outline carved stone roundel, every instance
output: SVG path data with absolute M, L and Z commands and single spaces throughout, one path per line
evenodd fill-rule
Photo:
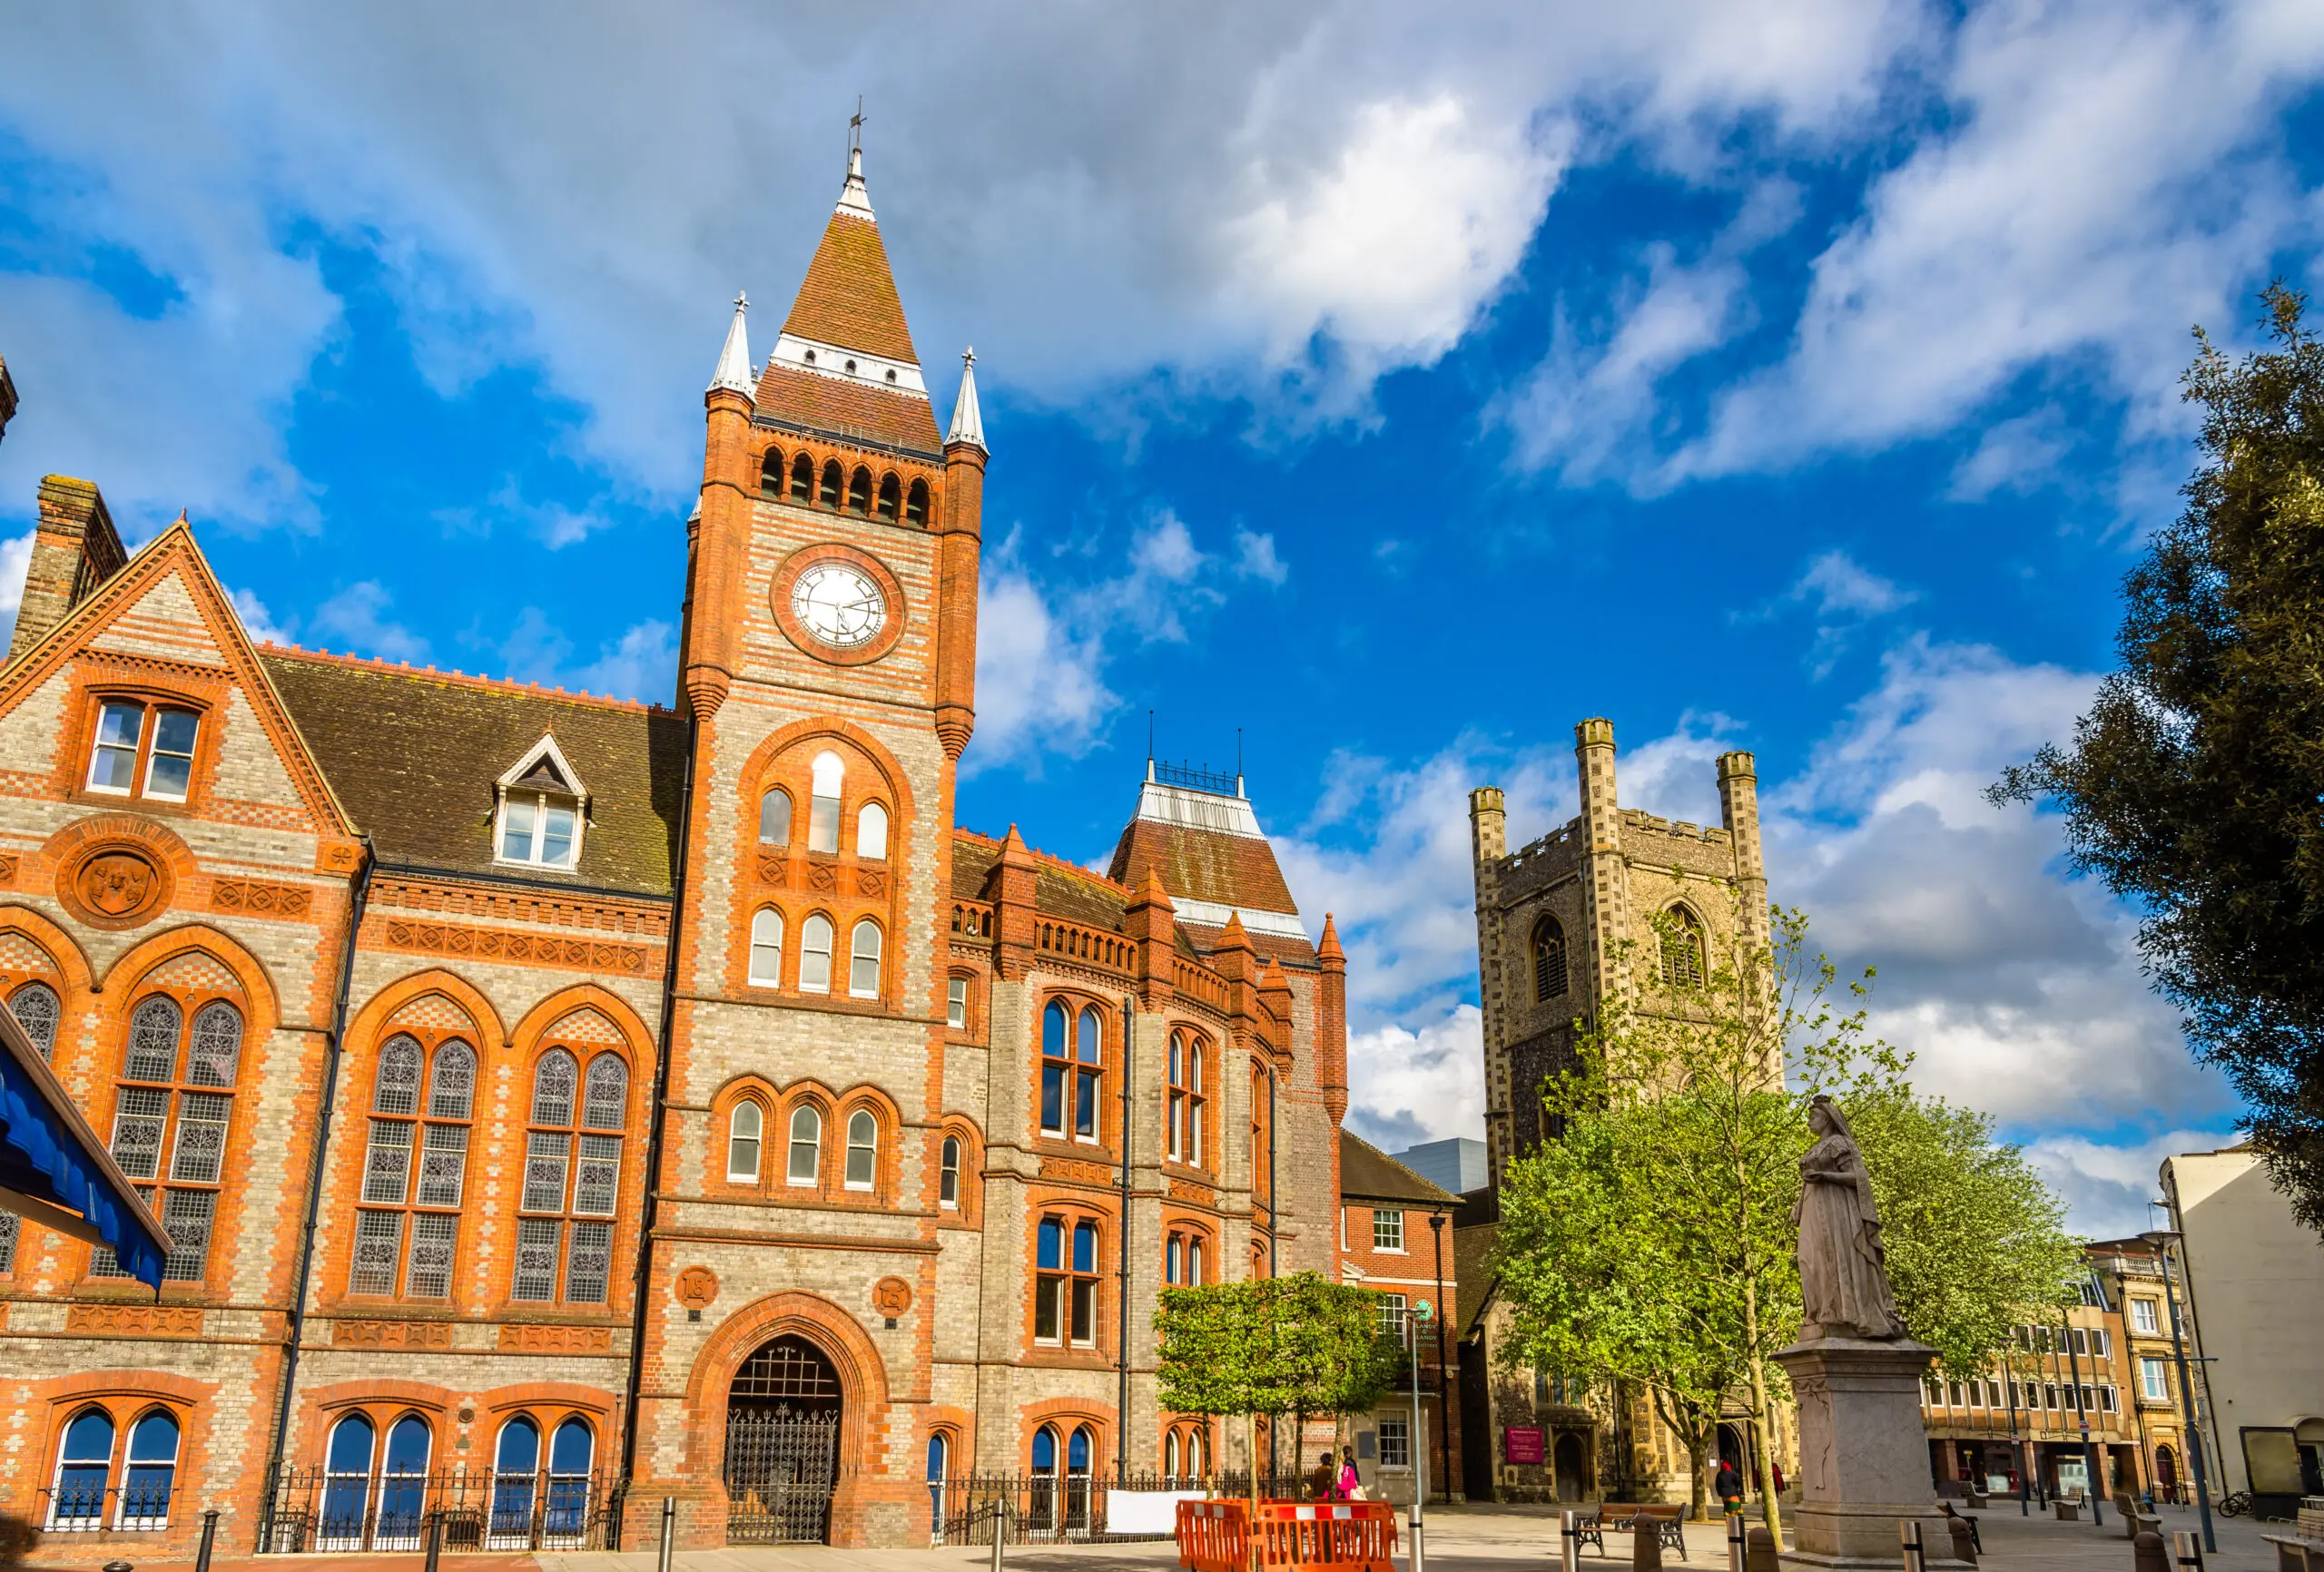
M 873 1286 L 872 1302 L 875 1309 L 884 1317 L 899 1317 L 910 1310 L 913 1297 L 911 1286 L 901 1278 L 891 1276 L 881 1280 Z
M 697 1265 L 684 1269 L 678 1274 L 675 1283 L 675 1295 L 681 1303 L 692 1310 L 703 1310 L 715 1299 L 720 1286 L 718 1278 L 708 1267 Z
M 60 870 L 58 897 L 74 914 L 94 926 L 117 929 L 140 926 L 155 916 L 168 905 L 173 883 L 166 864 L 150 855 L 145 849 L 117 843 L 92 845 Z

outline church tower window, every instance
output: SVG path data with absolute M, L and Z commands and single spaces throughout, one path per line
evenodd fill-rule
M 901 505 L 901 488 L 899 480 L 892 472 L 882 477 L 879 489 L 878 517 L 889 522 L 896 522 L 899 518 Z
M 840 849 L 841 798 L 845 767 L 837 753 L 827 751 L 817 755 L 812 763 L 812 789 L 808 849 L 811 852 L 836 854 Z
M 836 460 L 826 461 L 822 473 L 821 487 L 818 500 L 822 506 L 835 508 L 841 506 L 843 479 L 842 467 Z
M 906 497 L 904 521 L 909 524 L 925 526 L 928 521 L 930 493 L 926 481 L 915 479 L 911 484 Z
M 1674 988 L 1692 990 L 1702 988 L 1705 981 L 1704 938 L 1700 922 L 1688 907 L 1679 904 L 1668 910 L 1659 938 L 1662 978 L 1665 984 Z
M 798 987 L 803 992 L 826 993 L 830 991 L 833 929 L 830 918 L 819 913 L 809 917 L 803 925 L 801 962 Z
M 882 948 L 882 935 L 878 924 L 869 918 L 856 922 L 852 934 L 849 993 L 852 997 L 862 999 L 877 999 L 881 993 Z
M 787 848 L 791 840 L 793 804 L 789 792 L 780 788 L 768 790 L 762 797 L 760 805 L 758 840 L 762 845 Z
M 859 811 L 855 856 L 862 860 L 885 860 L 887 854 L 889 820 L 886 808 L 876 802 L 869 802 Z
M 1531 939 L 1531 954 L 1535 999 L 1537 1003 L 1545 1003 L 1564 994 L 1568 988 L 1568 964 L 1566 941 L 1561 926 L 1553 917 L 1544 916 L 1534 928 Z
M 808 454 L 802 452 L 792 461 L 790 498 L 803 505 L 812 500 L 815 477 L 813 462 Z

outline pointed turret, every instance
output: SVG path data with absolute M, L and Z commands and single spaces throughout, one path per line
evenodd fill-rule
M 752 373 L 745 323 L 747 297 L 739 291 L 734 302 L 734 311 L 714 378 L 706 391 L 730 390 L 754 400 L 756 381 Z
M 940 447 L 924 379 L 863 179 L 862 152 L 852 149 L 846 181 L 758 385 L 757 408 L 799 426 L 846 437 L 865 438 L 933 455 Z
M 989 453 L 984 436 L 980 405 L 974 377 L 975 352 L 971 347 L 963 353 L 964 368 L 950 424 L 944 441 L 948 449 L 957 446 L 971 446 Z

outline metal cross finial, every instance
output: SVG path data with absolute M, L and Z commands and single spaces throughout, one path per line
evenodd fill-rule
M 965 349 L 962 359 L 966 366 L 972 368 L 976 359 L 972 345 Z
M 738 293 L 734 304 L 738 310 L 747 309 L 747 299 L 746 292 L 738 290 Z
M 858 110 L 849 122 L 851 132 L 851 153 L 860 152 L 861 144 L 861 129 L 866 119 L 862 112 L 862 96 L 859 94 Z

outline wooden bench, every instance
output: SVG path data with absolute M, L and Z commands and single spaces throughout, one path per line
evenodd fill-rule
M 2161 1519 L 2159 1515 L 2142 1512 L 2135 1498 L 2129 1491 L 2115 1491 L 2112 1498 L 2113 1503 L 2125 1526 L 2125 1538 L 2133 1539 L 2142 1530 L 2161 1533 Z
M 1602 1535 L 1606 1529 L 1636 1534 L 1643 1522 L 1655 1533 L 1662 1548 L 1676 1549 L 1683 1560 L 1689 1557 L 1683 1536 L 1683 1508 L 1676 1505 L 1603 1502 L 1591 1513 L 1577 1518 L 1577 1553 L 1581 1543 L 1595 1545 L 1602 1557 L 1607 1554 Z

